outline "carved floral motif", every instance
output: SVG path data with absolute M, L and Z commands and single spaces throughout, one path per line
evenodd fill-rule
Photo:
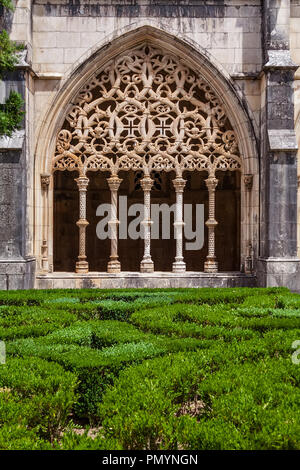
M 56 153 L 53 162 L 53 170 L 77 170 L 81 176 L 85 176 L 87 171 L 110 171 L 113 176 L 121 170 L 142 170 L 145 175 L 150 175 L 151 171 L 175 171 L 179 178 L 184 170 L 208 171 L 212 178 L 217 170 L 241 170 L 241 161 L 235 136 L 221 103 L 210 85 L 176 57 L 147 44 L 139 47 L 128 51 L 111 61 L 93 76 L 87 84 L 82 88 L 73 102 L 63 126 L 57 137 Z

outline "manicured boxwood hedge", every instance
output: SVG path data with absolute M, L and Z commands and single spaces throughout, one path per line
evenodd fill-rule
M 0 291 L 0 339 L 6 342 L 7 362 L 0 366 L 0 449 L 300 449 L 299 391 L 300 366 L 292 362 L 293 342 L 300 339 L 300 295 L 291 293 L 285 288 L 257 289 L 155 289 L 14 291 L 8 292 Z M 93 425 L 93 433 L 89 432 L 89 425 Z

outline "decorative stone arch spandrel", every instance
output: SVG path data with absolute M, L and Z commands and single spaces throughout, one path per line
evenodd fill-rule
M 77 84 L 73 89 L 74 78 L 70 80 L 68 94 L 66 82 L 58 96 L 58 103 L 65 96 L 64 105 L 58 109 L 55 124 L 56 132 L 44 140 L 44 146 L 48 151 L 41 166 L 37 165 L 41 173 L 51 173 L 56 170 L 77 170 L 79 177 L 85 177 L 87 171 L 110 171 L 113 177 L 121 170 L 142 170 L 147 178 L 153 169 L 160 171 L 175 171 L 178 178 L 182 176 L 183 171 L 207 171 L 210 178 L 214 178 L 217 170 L 239 170 L 246 176 L 242 181 L 241 205 L 242 209 L 242 265 L 247 268 L 256 251 L 257 228 L 253 222 L 253 208 L 258 208 L 258 165 L 254 135 L 250 120 L 232 83 L 218 72 L 206 58 L 169 35 L 160 34 L 148 27 L 129 34 L 121 43 L 111 45 L 99 54 L 98 67 L 88 74 L 88 63 L 78 71 Z M 46 229 L 40 239 L 48 238 L 48 256 L 51 264 L 52 242 Z M 47 229 L 52 226 L 52 215 L 48 208 L 43 207 L 49 213 Z M 51 201 L 52 183 L 47 200 Z
M 153 171 L 175 171 L 178 177 L 182 176 L 183 171 L 205 170 L 211 177 L 215 177 L 216 170 L 242 170 L 242 164 L 235 135 L 221 103 L 206 80 L 199 76 L 176 57 L 145 42 L 139 46 L 124 53 L 112 60 L 93 76 L 79 92 L 73 101 L 63 126 L 58 135 L 55 155 L 52 161 L 52 170 L 77 170 L 80 176 L 86 176 L 87 171 L 110 171 L 113 176 L 122 170 L 142 170 L 147 177 Z

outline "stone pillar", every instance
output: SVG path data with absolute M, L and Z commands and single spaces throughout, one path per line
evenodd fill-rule
M 46 273 L 49 272 L 48 248 L 48 239 L 49 217 L 49 205 L 48 196 L 49 192 L 50 178 L 51 178 L 49 174 L 41 174 L 41 182 L 43 202 L 43 228 L 42 233 L 43 238 L 41 248 L 41 253 L 42 257 L 41 262 L 42 273 Z
M 297 256 L 300 257 L 300 177 L 298 174 L 298 187 L 297 212 L 297 226 L 298 230 L 297 237 L 297 244 L 298 242 L 297 249 Z M 300 164 L 299 160 L 300 156 L 298 159 L 298 165 Z
M 253 256 L 252 237 L 251 228 L 247 223 L 246 226 L 246 246 L 247 252 L 245 260 L 245 267 L 244 269 L 246 274 L 251 274 L 253 270 Z M 253 210 L 250 206 L 250 196 L 253 185 L 253 175 L 251 174 L 245 174 L 244 176 L 244 180 L 245 194 L 246 204 L 245 204 L 249 211 Z
M 118 201 L 118 190 L 122 180 L 115 175 L 107 179 L 108 184 L 111 192 L 111 220 L 109 221 L 111 241 L 111 248 L 110 261 L 108 262 L 107 273 L 119 273 L 121 268 L 120 263 L 118 257 L 118 227 L 119 221 L 117 217 Z
M 209 176 L 205 181 L 209 194 L 209 217 L 206 223 L 208 230 L 208 254 L 206 260 L 204 264 L 204 272 L 213 273 L 218 272 L 218 264 L 216 260 L 215 251 L 215 228 L 218 223 L 215 219 L 215 190 L 219 181 L 213 176 Z
M 32 235 L 32 192 L 34 171 L 32 161 L 32 152 L 29 147 L 30 138 L 29 133 L 28 118 L 26 114 L 20 129 L 13 132 L 11 136 L 0 136 L 0 219 L 1 223 L 0 234 L 0 289 L 33 289 L 35 279 L 35 258 L 33 254 Z M 16 91 L 20 93 L 25 102 L 25 110 L 28 106 L 27 79 L 30 80 L 24 65 L 24 69 L 17 69 L 11 72 L 6 72 L 0 81 L 0 101 L 2 105 L 9 96 L 11 91 Z
M 263 94 L 262 117 L 261 178 L 260 182 L 261 192 L 261 209 L 260 258 L 257 265 L 258 284 L 264 286 L 286 286 L 293 289 L 299 288 L 300 282 L 299 260 L 297 256 L 297 167 L 296 152 L 297 148 L 294 127 L 294 100 L 293 95 L 294 73 L 297 67 L 293 62 L 290 56 L 289 43 L 289 28 L 290 6 L 289 0 L 265 0 L 264 5 L 264 23 L 265 27 L 264 46 L 264 54 L 265 60 L 263 81 L 265 90 Z
M 151 189 L 153 184 L 153 180 L 149 176 L 145 176 L 141 181 L 141 186 L 144 192 L 144 220 L 142 221 L 144 237 L 144 254 L 143 258 L 141 262 L 140 269 L 142 273 L 148 273 L 154 271 L 154 264 L 151 258 L 150 250 L 151 248 L 151 228 L 152 222 L 150 218 L 150 197 Z
M 86 219 L 86 196 L 87 188 L 89 181 L 88 177 L 82 176 L 75 180 L 77 183 L 79 191 L 79 219 L 76 223 L 79 228 L 79 253 L 78 260 L 76 263 L 76 273 L 88 273 L 88 263 L 86 260 L 86 229 L 88 222 Z
M 186 272 L 186 265 L 184 261 L 183 254 L 183 228 L 184 224 L 183 219 L 183 193 L 186 182 L 183 178 L 179 178 L 174 179 L 173 182 L 176 194 L 176 206 L 174 228 L 175 232 L 176 244 L 176 253 L 175 262 L 173 262 L 172 268 L 173 272 Z

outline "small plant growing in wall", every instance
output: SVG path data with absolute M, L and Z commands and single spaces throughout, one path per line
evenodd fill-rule
M 24 114 L 23 108 L 24 102 L 19 92 L 11 91 L 9 96 L 4 104 L 0 104 L 0 135 L 6 135 L 10 136 L 15 129 L 18 129 L 22 121 Z M 4 28 L 0 34 L 0 80 L 1 80 L 5 71 L 13 71 L 18 61 L 17 53 L 24 48 L 24 46 L 16 44 L 15 42 L 10 40 L 9 36 L 6 30 Z M 9 0 L 0 0 L 0 6 L 13 10 L 14 8 L 12 2 Z

